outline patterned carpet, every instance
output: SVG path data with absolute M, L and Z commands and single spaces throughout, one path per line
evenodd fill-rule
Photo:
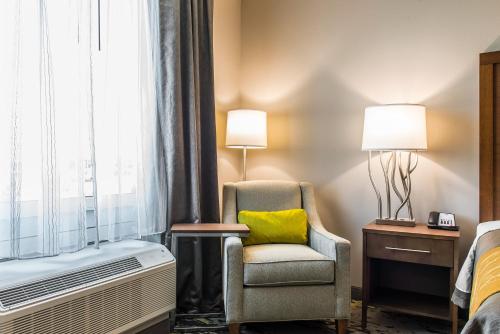
M 361 329 L 361 301 L 352 301 L 352 316 L 349 326 L 348 333 L 368 333 L 372 334 L 381 333 L 416 333 L 420 334 L 433 333 L 449 333 L 450 329 L 449 323 L 445 321 L 437 320 L 414 316 L 385 312 L 373 308 L 369 308 L 368 315 L 368 326 L 366 330 Z M 301 321 L 297 322 L 273 323 L 252 324 L 242 325 L 241 330 L 241 334 L 304 334 L 308 333 L 327 334 L 336 333 L 334 322 L 320 321 Z M 223 314 L 214 314 L 209 316 L 183 315 L 178 315 L 175 333 L 186 333 L 213 334 L 228 333 Z M 463 323 L 459 325 L 462 327 Z

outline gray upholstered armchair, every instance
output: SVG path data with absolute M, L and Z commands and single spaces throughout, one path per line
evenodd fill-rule
M 317 213 L 312 185 L 304 182 L 272 181 L 249 181 L 224 184 L 223 195 L 223 223 L 236 223 L 239 210 L 273 211 L 297 208 L 304 208 L 308 216 L 309 230 L 308 235 L 309 245 L 283 244 L 274 244 L 256 245 L 244 247 L 240 238 L 231 237 L 224 240 L 224 270 L 223 275 L 225 310 L 231 333 L 238 333 L 240 323 L 251 322 L 266 322 L 300 320 L 335 319 L 338 333 L 345 333 L 348 319 L 350 318 L 350 242 L 327 231 L 323 226 Z

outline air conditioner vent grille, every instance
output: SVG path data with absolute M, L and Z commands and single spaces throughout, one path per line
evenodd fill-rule
M 161 314 L 175 309 L 176 292 L 175 294 L 176 280 L 175 265 L 166 265 L 148 272 L 138 271 L 129 276 L 107 281 L 100 288 L 92 292 L 92 288 L 74 294 L 72 299 L 64 301 L 55 299 L 44 308 L 3 322 L 0 317 L 0 334 L 99 334 L 122 333 Z
M 32 282 L 22 285 L 0 291 L 0 306 L 7 309 L 26 304 L 26 303 L 43 299 L 58 293 L 79 287 L 117 275 L 142 268 L 142 266 L 136 257 L 131 257 L 87 268 L 81 270 L 52 277 L 44 280 Z

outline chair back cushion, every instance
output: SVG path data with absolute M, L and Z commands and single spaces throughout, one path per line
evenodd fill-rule
M 237 184 L 237 192 L 236 196 L 237 200 L 237 210 L 240 211 L 244 210 L 255 211 L 275 211 L 302 208 L 301 188 L 299 183 L 290 181 L 246 181 Z

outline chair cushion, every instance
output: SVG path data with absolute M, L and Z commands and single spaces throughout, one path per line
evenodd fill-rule
M 264 244 L 258 245 L 247 246 L 243 248 L 244 276 L 244 285 L 249 286 L 281 286 L 330 284 L 334 282 L 334 274 L 335 265 L 334 261 L 305 245 L 289 244 Z
M 307 244 L 307 215 L 304 209 L 289 209 L 291 210 L 271 211 L 249 211 L 243 210 L 238 213 L 238 223 L 247 225 L 250 230 L 250 235 L 242 240 L 245 246 L 261 244 L 281 243 L 288 244 Z
M 237 210 L 262 211 L 275 211 L 300 208 L 302 207 L 302 198 L 300 184 L 296 182 L 288 181 L 271 181 L 247 181 L 238 183 L 237 188 L 237 193 L 236 197 L 237 201 Z

